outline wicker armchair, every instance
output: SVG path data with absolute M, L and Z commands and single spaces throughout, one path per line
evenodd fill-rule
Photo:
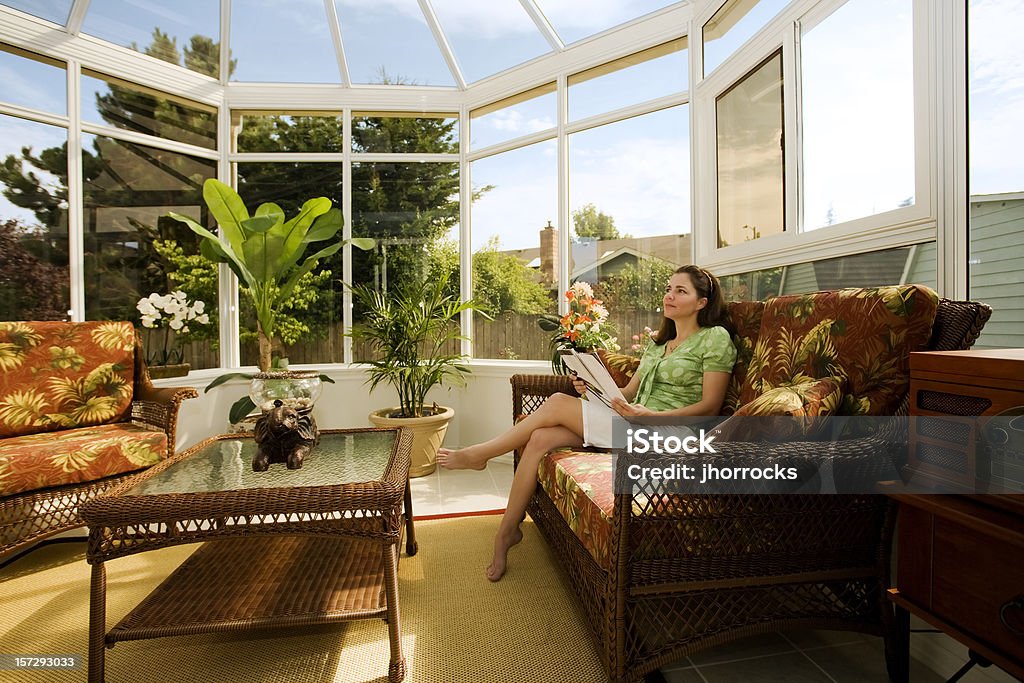
M 587 614 L 610 681 L 634 681 L 679 658 L 728 641 L 754 634 L 800 628 L 853 630 L 885 637 L 887 663 L 892 680 L 908 679 L 909 639 L 894 623 L 894 613 L 884 594 L 888 587 L 895 507 L 882 495 L 677 495 L 615 494 L 607 563 L 599 563 L 572 529 L 543 486 L 538 485 L 528 510 L 566 571 Z M 967 349 L 973 344 L 992 311 L 985 304 L 940 300 L 928 350 Z M 514 419 L 534 410 L 555 392 L 574 393 L 567 377 L 518 375 L 512 378 Z M 880 442 L 870 437 L 828 444 L 830 457 L 855 461 L 878 450 Z M 720 456 L 771 458 L 764 444 L 715 443 Z M 774 448 L 781 457 L 813 457 L 820 443 L 785 443 Z M 897 414 L 907 414 L 909 396 L 904 396 Z
M 6 558 L 48 537 L 83 525 L 78 512 L 81 505 L 141 471 L 137 466 L 133 470 L 89 480 L 31 489 L 0 497 L 0 558 Z M 199 392 L 192 388 L 156 388 L 151 381 L 139 336 L 134 333 L 134 351 L 127 354 L 132 360 L 132 389 L 130 406 L 114 424 L 135 425 L 167 435 L 165 451 L 158 454 L 161 460 L 174 454 L 179 407 L 184 400 L 197 397 Z M 5 448 L 13 450 L 9 445 L 17 439 L 0 438 L 0 454 L 5 455 Z M 66 431 L 58 430 L 42 434 L 56 442 Z M 87 327 L 92 323 L 56 323 L 60 325 Z M 40 383 L 48 377 L 50 373 L 40 373 Z M 5 459 L 4 467 L 11 467 L 11 457 Z M 91 361 L 86 359 L 84 368 L 88 369 Z

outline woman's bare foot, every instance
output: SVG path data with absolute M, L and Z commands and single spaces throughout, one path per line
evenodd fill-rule
M 437 462 L 443 467 L 447 469 L 465 469 L 482 470 L 486 468 L 487 458 L 482 458 L 475 454 L 473 447 L 462 449 L 453 449 L 439 448 L 437 455 Z
M 507 535 L 499 532 L 494 541 L 494 556 L 491 564 L 487 567 L 486 574 L 488 580 L 495 582 L 499 581 L 503 576 L 506 570 L 508 550 L 514 545 L 519 543 L 523 538 L 523 534 L 517 526 L 512 533 Z

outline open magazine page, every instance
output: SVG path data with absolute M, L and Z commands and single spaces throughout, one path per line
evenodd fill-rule
M 592 395 L 610 407 L 611 401 L 615 398 L 625 399 L 620 390 L 598 357 L 588 354 L 581 354 L 572 349 L 569 353 L 563 353 L 561 357 L 565 365 L 587 384 L 587 393 Z

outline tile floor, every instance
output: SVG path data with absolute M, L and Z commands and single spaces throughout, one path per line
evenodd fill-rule
M 826 631 L 802 632 L 756 636 L 708 650 L 666 666 L 661 670 L 669 683 L 733 683 L 749 681 L 799 683 L 870 683 L 887 681 L 881 638 L 853 633 Z M 511 455 L 494 458 L 484 471 L 451 471 L 439 469 L 433 474 L 412 480 L 413 508 L 417 517 L 503 509 L 513 474 Z M 911 683 L 940 683 L 951 677 L 966 660 L 966 649 L 941 634 L 912 633 Z M 1012 683 L 1015 679 L 994 667 L 983 669 L 975 667 L 960 680 L 964 683 Z M 926 624 L 912 622 L 912 628 L 926 628 Z

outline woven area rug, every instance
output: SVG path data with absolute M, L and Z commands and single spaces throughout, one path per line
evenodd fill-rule
M 412 683 L 457 682 L 589 682 L 606 680 L 585 619 L 568 583 L 532 522 L 523 523 L 524 540 L 510 552 L 510 568 L 502 582 L 491 584 L 484 574 L 499 516 L 483 516 L 417 522 L 418 555 L 400 559 L 399 582 L 403 645 L 409 668 L 406 680 Z M 379 618 L 336 625 L 173 637 L 119 643 L 107 652 L 107 681 L 133 681 L 385 682 L 389 657 L 387 625 Z M 0 571 L 0 652 L 36 655 L 86 654 L 90 568 L 84 560 L 84 543 L 44 546 Z M 198 547 L 190 545 L 145 553 L 108 562 L 108 629 Z M 85 681 L 84 671 L 0 671 L 0 681 Z

